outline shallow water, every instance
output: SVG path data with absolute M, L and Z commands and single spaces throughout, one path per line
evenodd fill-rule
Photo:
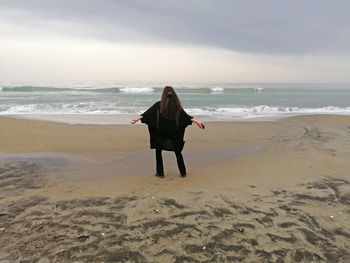
M 0 159 L 6 162 L 12 162 L 17 161 L 43 165 L 48 168 L 55 175 L 56 179 L 60 181 L 83 182 L 122 176 L 143 176 L 155 173 L 155 154 L 154 150 L 144 150 L 98 161 L 78 156 L 51 152 L 8 154 L 0 153 Z M 253 154 L 262 150 L 263 146 L 260 144 L 248 145 L 231 147 L 204 149 L 186 149 L 182 152 L 189 175 L 192 168 L 201 168 L 213 165 L 227 162 L 231 162 L 239 158 Z M 165 170 L 165 174 L 178 174 L 175 153 L 163 151 L 163 159 Z

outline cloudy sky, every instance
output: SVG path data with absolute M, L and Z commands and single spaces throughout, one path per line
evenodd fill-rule
M 350 0 L 296 0 L 292 1 L 270 0 L 142 0 L 0 0 L 0 82 L 13 81 L 95 81 L 138 82 L 287 82 L 320 82 L 350 83 Z

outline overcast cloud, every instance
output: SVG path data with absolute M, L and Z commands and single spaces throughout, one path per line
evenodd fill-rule
M 216 1 L 200 0 L 173 1 L 155 0 L 140 1 L 130 0 L 121 1 L 115 0 L 62 0 L 58 1 L 34 0 L 5 0 L 1 1 L 2 9 L 22 11 L 22 19 L 36 19 L 70 21 L 93 27 L 91 31 L 84 33 L 94 37 L 118 41 L 126 41 L 125 37 L 129 37 L 132 41 L 155 40 L 173 41 L 180 44 L 206 45 L 241 51 L 271 53 L 298 53 L 328 51 L 339 51 L 350 52 L 350 1 L 344 0 L 323 1 L 315 0 L 300 0 L 292 1 L 270 0 L 252 0 L 248 1 L 220 0 Z M 66 34 L 75 33 L 74 28 L 66 28 Z M 13 22 L 21 23 L 21 19 L 17 20 Z
M 132 44 L 136 45 L 194 47 L 219 49 L 246 54 L 269 55 L 273 56 L 302 58 L 305 62 L 305 55 L 309 59 L 316 55 L 318 59 L 331 56 L 339 57 L 339 68 L 341 72 L 349 65 L 340 58 L 350 56 L 350 1 L 344 0 L 296 0 L 292 1 L 270 0 L 252 0 L 248 1 L 228 0 L 190 0 L 182 1 L 148 0 L 141 1 L 133 0 L 61 0 L 57 1 L 39 0 L 0 0 L 0 40 L 7 42 L 13 39 L 20 39 L 21 41 L 54 37 L 63 38 L 82 38 L 98 41 L 119 44 Z M 337 62 L 333 62 L 332 66 L 336 66 Z

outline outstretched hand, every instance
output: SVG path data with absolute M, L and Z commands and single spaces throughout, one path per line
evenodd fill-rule
M 132 119 L 134 120 L 130 121 L 130 124 L 135 124 L 136 123 L 143 118 L 143 115 L 141 115 L 136 119 Z
M 199 128 L 201 129 L 205 129 L 205 127 L 203 123 L 199 122 L 196 123 Z
M 131 121 L 130 120 L 130 124 L 134 124 L 138 122 L 139 119 L 135 119 Z
M 200 122 L 194 118 L 191 118 L 191 121 L 196 123 L 199 128 L 201 129 L 205 129 L 205 128 L 204 124 Z

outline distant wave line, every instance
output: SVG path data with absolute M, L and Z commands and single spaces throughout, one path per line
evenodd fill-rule
M 93 87 L 79 87 L 69 88 L 55 87 L 33 86 L 6 86 L 4 87 L 0 87 L 0 92 L 48 92 L 52 93 L 61 92 L 84 92 L 107 93 L 120 93 L 118 92 L 127 93 L 161 93 L 164 87 L 107 87 L 109 88 L 103 87 L 99 88 Z M 265 89 L 261 87 L 218 87 L 215 86 L 211 87 L 180 87 L 174 89 L 179 93 L 207 93 L 238 92 L 261 92 Z

